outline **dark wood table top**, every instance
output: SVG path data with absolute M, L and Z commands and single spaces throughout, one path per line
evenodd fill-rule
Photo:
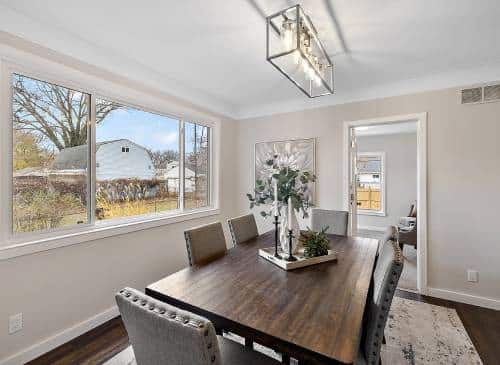
M 356 360 L 362 331 L 362 321 L 378 244 L 377 240 L 366 238 L 329 235 L 331 249 L 338 251 L 338 260 L 289 271 L 284 270 L 258 256 L 258 248 L 274 246 L 274 232 L 269 232 L 231 249 L 223 256 L 205 265 L 186 268 L 150 285 L 146 289 L 147 294 L 163 301 L 206 317 L 212 321 L 216 327 L 233 332 L 304 361 L 312 363 L 352 363 Z

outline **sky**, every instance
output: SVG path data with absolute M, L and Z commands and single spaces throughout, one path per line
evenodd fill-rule
M 127 139 L 152 151 L 163 151 L 168 150 L 179 151 L 179 121 L 173 118 L 148 112 L 133 108 L 127 107 L 115 110 L 108 114 L 104 120 L 97 124 L 96 131 L 96 142 L 100 142 L 119 139 Z M 22 79 L 27 90 L 40 95 L 38 91 L 38 87 L 51 84 L 41 81 L 18 75 L 14 75 L 12 82 Z M 187 153 L 193 152 L 193 147 L 192 141 L 194 123 L 185 123 L 186 144 L 185 147 Z M 53 149 L 54 145 L 46 138 L 41 142 L 47 149 Z M 77 92 L 74 97 L 76 105 L 85 94 Z M 61 115 L 60 111 L 55 107 L 50 110 L 55 115 Z M 59 86 L 64 91 L 69 89 Z
M 108 114 L 104 120 L 97 125 L 96 132 L 96 141 L 99 142 L 120 139 L 128 139 L 137 144 L 154 151 L 161 150 L 159 151 L 170 150 L 179 151 L 179 121 L 171 118 L 135 109 L 126 108 L 128 109 L 117 109 Z

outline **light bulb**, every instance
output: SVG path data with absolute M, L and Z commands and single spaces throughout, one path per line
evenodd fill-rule
M 293 55 L 294 64 L 296 65 L 300 65 L 302 57 L 301 56 L 299 51 L 295 51 Z
M 291 49 L 293 46 L 293 22 L 290 20 L 285 20 L 282 25 L 281 36 L 283 42 L 286 50 Z
M 314 80 L 317 87 L 320 87 L 321 85 L 321 80 L 319 76 L 317 75 L 316 74 Z

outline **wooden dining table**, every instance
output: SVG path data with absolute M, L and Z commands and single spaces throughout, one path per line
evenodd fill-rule
M 159 300 L 208 318 L 219 331 L 224 330 L 242 336 L 307 364 L 350 364 L 355 362 L 361 340 L 363 315 L 369 293 L 370 284 L 379 241 L 370 238 L 329 235 L 331 249 L 338 253 L 338 260 L 288 271 L 282 269 L 258 255 L 258 248 L 274 246 L 274 232 L 269 232 L 228 250 L 225 255 L 203 265 L 188 267 L 147 286 L 145 293 Z

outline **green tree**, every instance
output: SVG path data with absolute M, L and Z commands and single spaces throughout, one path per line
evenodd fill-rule
M 40 143 L 42 138 L 33 134 L 18 130 L 14 130 L 14 140 L 15 142 L 13 152 L 13 169 L 16 171 L 29 167 L 43 167 L 48 165 L 53 159 L 53 154 L 42 148 Z

